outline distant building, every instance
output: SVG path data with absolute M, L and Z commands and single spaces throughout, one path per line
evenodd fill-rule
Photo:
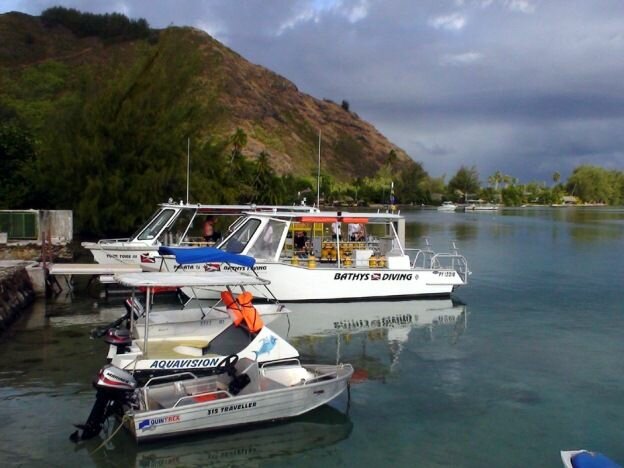
M 563 204 L 568 205 L 573 205 L 578 204 L 579 201 L 577 197 L 569 195 L 565 195 L 567 196 L 563 196 Z
M 0 210 L 0 243 L 36 244 L 39 245 L 42 243 L 44 234 L 50 240 L 52 244 L 64 245 L 72 241 L 73 237 L 73 212 L 70 210 Z

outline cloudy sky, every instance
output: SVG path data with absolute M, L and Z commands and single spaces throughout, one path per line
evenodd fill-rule
M 263 0 L 252 1 L 152 0 L 122 1 L 72 0 L 2 0 L 0 10 L 15 10 L 36 14 L 49 6 L 59 4 L 93 12 L 118 11 L 133 17 L 145 17 L 153 27 L 188 25 L 200 27 L 256 64 L 261 64 L 289 78 L 303 91 L 319 98 L 350 101 L 351 109 L 370 122 L 417 160 L 433 175 L 452 175 L 460 165 L 476 165 L 484 180 L 497 169 L 525 180 L 550 180 L 554 170 L 567 177 L 573 167 L 584 162 L 624 170 L 624 2 L 620 0 Z

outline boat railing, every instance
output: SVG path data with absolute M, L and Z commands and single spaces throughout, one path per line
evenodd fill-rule
M 120 243 L 129 242 L 131 238 L 115 238 L 111 239 L 101 239 L 98 241 L 98 245 L 109 244 Z
M 180 372 L 182 373 L 171 374 L 160 376 L 153 377 L 151 378 L 145 383 L 144 388 L 146 388 L 153 382 L 159 380 L 176 380 L 184 376 L 189 376 L 193 378 L 194 379 L 198 379 L 198 378 L 194 373 L 190 372 Z
M 283 359 L 275 360 L 259 363 L 259 368 L 262 369 L 286 364 L 291 365 L 299 365 L 300 367 L 300 360 L 296 358 L 287 358 Z
M 184 396 L 178 399 L 173 406 L 173 409 L 180 405 L 183 401 L 192 400 L 195 404 L 197 401 L 197 399 L 211 395 L 222 395 L 226 398 L 230 398 L 233 396 L 228 391 L 221 389 L 215 389 L 217 390 L 188 395 Z M 220 399 L 222 398 L 214 398 L 214 400 Z M 206 401 L 211 401 L 210 399 Z
M 431 258 L 430 267 L 432 269 L 450 269 L 457 272 L 464 283 L 468 283 L 468 277 L 470 274 L 466 258 L 462 255 L 456 252 L 452 252 L 450 253 L 440 253 L 436 254 Z
M 302 382 L 302 385 L 307 385 L 315 383 L 320 381 L 327 380 L 330 378 L 337 378 L 338 374 L 338 370 L 337 368 L 332 371 L 323 373 L 318 375 L 316 375 L 311 379 Z
M 431 260 L 436 253 L 429 249 L 405 248 L 404 251 L 409 255 L 410 252 L 415 253 L 414 258 L 412 262 L 412 269 L 428 269 L 431 263 Z

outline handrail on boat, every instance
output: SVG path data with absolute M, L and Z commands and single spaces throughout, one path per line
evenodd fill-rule
M 332 377 L 337 378 L 338 374 L 338 370 L 336 369 L 332 372 L 328 372 L 320 375 L 316 375 L 314 378 L 307 380 L 303 381 L 302 384 L 304 386 L 321 380 L 326 378 L 327 377 Z
M 442 253 L 436 254 L 431 258 L 430 269 L 439 269 L 448 268 L 457 272 L 464 283 L 467 283 L 468 277 L 470 275 L 470 271 L 468 268 L 467 261 L 465 257 L 456 252 L 454 253 Z M 439 261 L 442 259 L 450 260 L 450 265 L 444 265 Z
M 295 358 L 284 358 L 284 359 L 262 362 L 264 363 L 259 363 L 259 368 L 262 369 L 266 367 L 270 367 L 273 365 L 278 365 L 286 363 L 292 363 L 297 365 L 301 365 L 299 359 Z
M 144 388 L 147 388 L 150 384 L 151 383 L 156 380 L 163 380 L 170 379 L 173 381 L 177 380 L 179 377 L 184 376 L 190 376 L 195 379 L 199 379 L 198 378 L 194 373 L 190 372 L 180 372 L 182 373 L 171 374 L 160 376 L 153 377 L 148 380 L 144 386 Z
M 185 400 L 192 399 L 204 396 L 215 394 L 225 394 L 227 398 L 231 398 L 233 396 L 228 391 L 220 389 L 217 389 L 217 390 L 209 392 L 205 392 L 191 395 L 187 395 L 180 398 L 175 403 L 172 408 L 176 408 L 181 402 Z
M 105 244 L 115 243 L 128 242 L 130 241 L 130 238 L 114 238 L 112 239 L 100 239 L 97 243 L 98 245 Z
M 436 254 L 431 250 L 426 250 L 415 248 L 404 248 L 405 252 L 416 252 L 411 268 L 413 269 L 420 268 L 425 269 L 429 268 L 430 264 L 430 259 Z

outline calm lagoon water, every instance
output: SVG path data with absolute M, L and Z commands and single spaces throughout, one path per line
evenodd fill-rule
M 119 299 L 104 301 L 80 292 L 76 297 L 39 304 L 0 343 L 0 455 L 3 465 L 46 466 L 296 466 L 558 467 L 560 449 L 585 448 L 602 452 L 624 464 L 624 292 L 624 209 L 563 209 L 519 209 L 497 213 L 442 213 L 426 211 L 407 212 L 407 237 L 410 248 L 422 245 L 422 237 L 429 237 L 435 250 L 444 250 L 452 239 L 467 257 L 473 274 L 469 285 L 455 292 L 454 299 L 337 305 L 292 305 L 290 338 L 307 361 L 333 362 L 337 358 L 355 364 L 358 382 L 352 385 L 349 412 L 345 415 L 346 399 L 288 423 L 274 424 L 217 435 L 205 435 L 137 447 L 123 430 L 94 454 L 102 439 L 77 447 L 67 439 L 73 423 L 85 421 L 93 401 L 90 379 L 104 361 L 105 344 L 87 338 L 93 324 L 112 319 L 121 312 Z M 353 314 L 380 319 L 368 322 L 355 320 Z M 308 320 L 313 310 L 319 314 L 315 321 Z

